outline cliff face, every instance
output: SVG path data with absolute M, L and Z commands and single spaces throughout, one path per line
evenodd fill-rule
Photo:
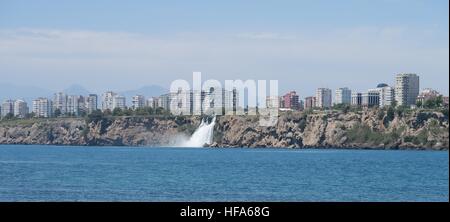
M 449 144 L 449 131 L 448 116 L 440 112 L 417 112 L 398 114 L 391 116 L 377 110 L 345 114 L 341 112 L 325 113 L 321 112 L 308 114 L 302 113 L 285 113 L 281 114 L 277 125 L 272 127 L 262 127 L 258 125 L 258 118 L 254 116 L 223 116 L 218 119 L 215 126 L 213 147 L 278 147 L 301 148 L 307 147 L 328 148 L 369 148 L 392 149 L 429 149 L 448 150 Z M 124 117 L 120 118 L 104 118 L 97 120 L 87 121 L 83 119 L 45 119 L 25 121 L 7 122 L 0 124 L 0 144 L 42 144 L 75 145 L 117 145 L 142 146 L 175 145 L 191 135 L 200 122 L 200 117 Z
M 416 112 L 408 114 L 397 115 L 391 119 L 385 115 L 380 114 L 378 110 L 355 113 L 316 113 L 312 114 L 288 113 L 280 116 L 277 126 L 273 127 L 260 127 L 256 121 L 249 118 L 237 117 L 231 117 L 219 119 L 218 132 L 223 132 L 213 146 L 262 147 L 282 147 L 299 148 L 306 147 L 329 148 L 367 148 L 390 149 L 429 149 L 448 150 L 449 144 L 448 117 L 440 112 Z
M 0 125 L 0 144 L 37 144 L 60 145 L 91 145 L 136 146 L 176 145 L 177 139 L 182 139 L 185 133 L 180 130 L 182 125 L 197 125 L 198 118 L 187 119 L 174 117 L 170 118 L 125 117 L 123 118 L 105 118 L 94 121 L 87 121 L 81 118 L 47 119 L 37 119 L 23 123 L 21 121 L 17 124 L 14 122 Z

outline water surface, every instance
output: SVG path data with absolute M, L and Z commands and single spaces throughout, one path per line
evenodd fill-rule
M 449 201 L 449 189 L 448 152 L 426 151 L 380 151 L 358 150 L 299 150 L 277 149 L 217 149 L 195 148 L 151 148 L 111 147 L 76 147 L 1 145 L 0 150 L 0 201 L 445 201 Z

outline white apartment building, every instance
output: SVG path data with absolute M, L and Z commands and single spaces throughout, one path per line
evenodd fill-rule
M 196 115 L 200 115 L 203 114 L 203 108 L 202 104 L 204 100 L 205 96 L 205 92 L 204 91 L 200 91 L 196 90 L 197 91 L 192 91 L 192 100 L 191 104 L 192 110 L 192 114 Z
M 145 106 L 146 100 L 145 102 L 145 97 L 141 95 L 137 95 L 132 97 L 132 108 L 135 109 L 142 108 Z
M 397 105 L 403 106 L 401 105 L 408 106 L 415 105 L 416 103 L 417 96 L 419 95 L 419 76 L 415 74 L 408 73 L 405 73 L 401 74 L 397 74 L 396 78 L 395 95 L 395 100 L 397 101 Z
M 16 100 L 14 103 L 14 116 L 18 117 L 19 118 L 25 118 L 29 111 L 29 109 L 26 102 L 22 100 Z
M 281 108 L 281 98 L 278 96 L 267 96 L 266 99 L 266 108 Z
M 207 114 L 212 114 L 212 113 L 220 115 L 226 114 L 230 114 L 235 111 L 238 106 L 239 96 L 236 90 L 228 91 L 222 88 L 211 88 L 206 91 L 191 91 L 193 90 L 186 91 L 180 90 L 175 93 L 171 93 L 162 95 L 158 100 L 159 107 L 162 107 L 167 110 L 181 114 L 192 114 L 196 115 Z
M 179 90 L 178 92 L 174 93 L 170 93 L 170 105 L 169 110 L 173 113 L 179 115 L 188 115 L 192 114 L 192 91 L 187 91 Z
M 2 103 L 1 108 L 1 116 L 2 118 L 9 114 L 15 115 L 14 114 L 14 102 L 16 101 L 12 100 L 6 100 Z
M 351 104 L 351 96 L 352 92 L 349 88 L 345 87 L 344 88 L 340 88 L 335 90 L 335 104 Z
M 79 116 L 82 113 L 86 113 L 87 115 L 87 97 L 80 95 L 78 99 L 78 106 Z
M 34 113 L 36 117 L 43 117 L 47 118 L 52 116 L 53 114 L 53 106 L 52 101 L 46 98 L 42 98 L 43 97 L 33 100 L 33 113 Z
M 224 111 L 225 111 L 224 115 L 230 115 L 234 113 L 238 108 L 239 102 L 239 94 L 237 90 L 236 89 L 231 91 L 223 89 L 222 90 L 222 107 L 226 108 L 225 109 Z
M 395 90 L 394 88 L 383 83 L 379 83 L 376 89 L 371 89 L 374 91 L 378 91 L 379 95 L 379 106 L 382 107 L 388 106 L 392 105 L 395 100 Z
M 367 107 L 372 107 L 379 106 L 380 102 L 380 93 L 378 89 L 369 89 L 368 92 L 362 93 L 362 106 Z
M 113 97 L 113 103 L 112 110 L 116 109 L 114 108 L 126 109 L 126 98 L 123 96 L 117 95 Z
M 86 99 L 86 100 L 85 104 L 87 113 L 91 113 L 99 108 L 97 104 L 98 98 L 96 94 L 89 94 L 89 95 Z
M 323 108 L 330 108 L 332 103 L 332 93 L 331 89 L 327 88 L 318 88 L 316 91 L 316 107 Z
M 356 92 L 352 92 L 351 101 L 351 105 L 354 106 L 358 106 L 356 107 L 362 106 L 362 93 Z
M 67 95 L 62 92 L 59 92 L 54 94 L 54 101 L 53 99 L 54 110 L 59 109 L 61 113 L 63 115 L 67 113 Z
M 114 98 L 117 94 L 111 91 L 109 91 L 102 94 L 102 111 L 108 110 L 112 111 L 114 108 L 113 106 Z
M 220 88 L 216 88 L 212 87 L 209 89 L 204 91 L 205 94 L 202 103 L 203 104 L 202 108 L 202 112 L 208 115 L 215 113 L 216 114 L 222 114 L 223 103 L 224 95 L 223 90 Z
M 158 98 L 160 97 L 151 97 L 146 100 L 146 106 L 153 108 L 163 107 L 162 106 L 162 104 L 160 99 Z
M 194 103 L 191 105 L 195 107 L 194 112 L 205 114 L 210 114 L 214 113 L 220 115 L 232 115 L 235 111 L 239 109 L 239 92 L 235 89 L 230 91 L 223 88 L 213 88 L 213 87 L 208 90 L 205 90 L 200 92 L 194 92 L 192 97 Z
M 80 113 L 80 104 L 81 96 L 74 95 L 71 95 L 67 96 L 67 114 L 78 116 Z
M 171 94 L 169 93 L 165 94 L 164 94 L 159 97 L 159 102 L 161 106 L 159 107 L 161 107 L 165 110 L 170 111 L 171 99 Z

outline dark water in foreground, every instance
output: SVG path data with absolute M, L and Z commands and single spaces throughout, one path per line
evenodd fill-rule
M 210 149 L 188 148 L 159 148 L 75 147 L 3 145 L 0 148 L 0 201 L 449 201 L 449 152 L 411 151 L 318 150 L 256 149 Z

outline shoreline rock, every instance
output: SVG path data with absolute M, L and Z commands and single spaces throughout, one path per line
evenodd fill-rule
M 358 149 L 388 149 L 449 150 L 449 130 L 448 116 L 438 112 L 415 111 L 401 116 L 396 115 L 392 120 L 386 121 L 386 115 L 380 115 L 378 110 L 365 110 L 365 111 L 345 113 L 339 112 L 326 112 L 308 113 L 297 112 L 281 113 L 277 125 L 270 127 L 260 127 L 256 116 L 221 116 L 217 118 L 214 133 L 214 143 L 206 147 L 216 148 L 221 147 L 227 148 L 236 147 L 262 148 L 266 147 L 277 148 Z M 124 117 L 106 118 L 90 122 L 80 118 L 38 119 L 26 123 L 8 124 L 0 123 L 0 144 L 33 144 L 56 145 L 105 146 L 169 146 L 189 137 L 194 129 L 199 125 L 201 118 L 196 116 L 172 117 Z

